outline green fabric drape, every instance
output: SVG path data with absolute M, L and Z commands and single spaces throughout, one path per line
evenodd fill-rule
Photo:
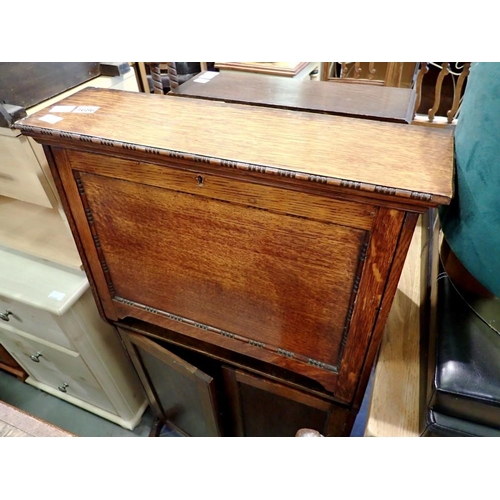
M 456 166 L 455 189 L 455 196 L 450 206 L 440 208 L 440 219 L 444 234 L 452 250 L 462 263 L 475 278 L 495 295 L 500 297 L 500 197 L 498 192 L 500 185 L 500 63 L 472 63 L 471 69 L 455 132 L 455 162 Z

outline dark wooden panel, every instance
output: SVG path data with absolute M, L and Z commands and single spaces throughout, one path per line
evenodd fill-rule
M 354 117 L 400 123 L 411 123 L 415 100 L 415 90 L 371 85 L 348 85 L 337 82 L 304 81 L 260 75 L 244 74 L 233 72 L 221 72 L 206 83 L 198 83 L 195 78 L 184 83 L 167 95 L 171 96 L 188 97 L 295 110 Z
M 254 377 L 242 371 L 224 368 L 223 373 L 228 400 L 232 410 L 235 434 L 239 436 L 252 437 L 293 437 L 298 430 L 305 427 L 315 429 L 322 433 L 328 429 L 329 412 L 333 405 L 321 399 L 316 398 L 286 386 L 272 382 L 263 378 Z M 347 412 L 343 415 L 337 414 L 337 421 L 339 428 L 343 427 L 341 420 L 346 424 Z
M 10 367 L 15 368 L 21 368 L 18 364 L 5 348 L 0 344 L 0 363 L 1 363 Z
M 67 90 L 100 75 L 98 62 L 1 62 L 0 67 L 0 101 L 28 108 L 57 95 Z
M 193 352 L 234 367 L 245 369 L 247 372 L 279 382 L 286 382 L 289 386 L 332 401 L 336 400 L 331 393 L 326 392 L 319 383 L 310 378 L 303 376 L 298 373 L 267 363 L 261 359 L 256 359 L 230 350 L 218 345 L 201 340 L 149 323 L 131 318 L 126 318 L 115 325 L 131 331 L 149 337 L 157 341 L 165 343 L 168 349 L 175 353 L 173 346 L 182 348 L 186 351 Z
M 234 205 L 188 194 L 82 173 L 81 178 L 107 268 L 112 282 L 113 295 L 224 330 L 231 333 L 335 366 L 340 349 L 360 253 L 366 232 L 341 226 Z
M 154 342 L 143 337 L 120 329 L 121 335 L 127 337 L 127 345 L 129 352 L 133 350 L 131 358 L 140 374 L 143 385 L 147 386 L 146 391 L 152 405 L 161 411 L 163 419 L 171 422 L 188 435 L 195 437 L 214 437 L 220 435 L 216 398 L 213 378 Z
M 10 354 L 0 343 L 0 368 L 14 375 L 23 381 L 29 376 L 24 370 Z

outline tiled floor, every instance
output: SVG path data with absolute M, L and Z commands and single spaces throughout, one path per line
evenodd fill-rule
M 0 370 L 0 400 L 19 408 L 33 415 L 81 437 L 148 437 L 154 418 L 151 409 L 147 410 L 138 426 L 131 432 L 100 417 L 59 399 L 20 381 L 11 375 Z M 371 383 L 370 383 L 361 409 L 352 430 L 351 437 L 362 437 L 364 433 Z M 162 437 L 172 437 L 176 435 L 169 430 L 165 428 Z
M 0 400 L 12 405 L 74 434 L 84 437 L 135 437 L 148 436 L 154 417 L 151 411 L 147 410 L 138 426 L 131 432 L 115 424 L 33 387 L 0 370 Z

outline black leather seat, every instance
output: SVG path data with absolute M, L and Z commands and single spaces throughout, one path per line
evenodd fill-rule
M 500 336 L 483 317 L 477 314 L 477 307 L 471 308 L 469 298 L 458 291 L 447 276 L 438 279 L 438 298 L 437 321 L 435 335 L 435 347 L 429 353 L 429 367 L 430 379 L 427 385 L 427 410 L 425 416 L 423 435 L 428 436 L 500 436 Z

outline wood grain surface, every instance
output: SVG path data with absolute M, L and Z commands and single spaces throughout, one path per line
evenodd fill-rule
M 70 143 L 76 140 L 82 144 L 86 141 L 135 151 L 139 146 L 151 149 L 152 153 L 164 151 L 171 155 L 209 162 L 214 159 L 227 168 L 238 168 L 232 162 L 248 165 L 249 170 L 261 169 L 263 173 L 292 177 L 296 179 L 338 185 L 353 190 L 377 191 L 381 196 L 414 198 L 434 204 L 449 203 L 452 195 L 453 149 L 452 131 L 285 110 L 201 100 L 175 99 L 167 97 L 101 89 L 85 89 L 60 102 L 65 105 L 98 106 L 97 111 L 89 114 L 60 113 L 62 120 L 53 125 L 40 120 L 48 111 L 42 111 L 16 123 L 17 128 L 46 142 Z
M 367 85 L 346 85 L 340 82 L 302 81 L 261 75 L 243 74 L 235 72 L 222 72 L 205 83 L 201 83 L 195 78 L 189 80 L 170 92 L 168 96 L 188 97 L 285 109 L 355 117 L 402 123 L 411 123 L 413 115 L 416 92 L 412 89 Z
M 81 178 L 99 240 L 99 247 L 112 280 L 111 294 L 153 308 L 209 325 L 246 338 L 335 366 L 338 359 L 359 257 L 366 231 L 262 210 L 90 174 L 82 173 Z
M 240 205 L 253 206 L 279 213 L 292 215 L 368 230 L 372 227 L 377 207 L 368 203 L 362 204 L 340 200 L 329 197 L 247 182 L 237 182 L 233 179 L 222 177 L 213 173 L 207 173 L 202 169 L 181 170 L 172 159 L 167 164 L 174 168 L 164 168 L 168 165 L 157 165 L 146 162 L 131 161 L 124 158 L 70 150 L 66 154 L 73 170 L 81 172 L 86 172 L 115 179 L 119 179 L 175 191 L 180 191 L 205 198 L 213 198 Z
M 87 89 L 64 100 L 62 104 L 87 107 L 84 113 L 53 113 L 61 119 L 54 126 L 43 121 L 44 111 L 15 125 L 44 144 L 70 224 L 103 317 L 119 324 L 137 320 L 186 338 L 209 357 L 208 345 L 226 351 L 220 361 L 231 365 L 234 355 L 243 368 L 266 363 L 264 378 L 276 375 L 286 383 L 289 378 L 299 391 L 317 391 L 339 406 L 324 421 L 323 434 L 344 435 L 350 429 L 365 390 L 418 215 L 429 207 L 449 202 L 453 192 L 453 143 L 451 131 L 354 118 L 213 101 Z M 261 389 L 274 405 L 271 386 L 247 385 L 247 402 Z M 278 407 L 270 413 L 280 415 Z
M 397 292 L 386 325 L 376 366 L 371 400 L 368 413 L 365 435 L 371 437 L 417 437 L 419 433 L 419 361 L 421 280 L 422 280 L 420 263 L 424 228 L 419 224 L 416 229 L 400 279 Z
M 336 395 L 339 399 L 348 402 L 352 400 L 355 392 L 354 382 L 364 375 L 361 370 L 368 346 L 373 342 L 373 325 L 377 321 L 382 301 L 389 301 L 388 307 L 396 289 L 391 294 L 387 294 L 387 280 L 390 279 L 394 257 L 398 249 L 398 241 L 405 215 L 402 211 L 389 210 L 381 208 L 374 226 L 374 230 L 370 241 L 363 273 L 359 285 L 359 293 L 352 314 L 352 321 L 343 356 L 343 360 L 339 375 L 339 379 L 345 383 L 339 383 Z M 361 387 L 366 384 L 367 380 L 363 380 Z M 357 405 L 361 403 L 358 397 Z M 360 390 L 364 393 L 364 387 Z

